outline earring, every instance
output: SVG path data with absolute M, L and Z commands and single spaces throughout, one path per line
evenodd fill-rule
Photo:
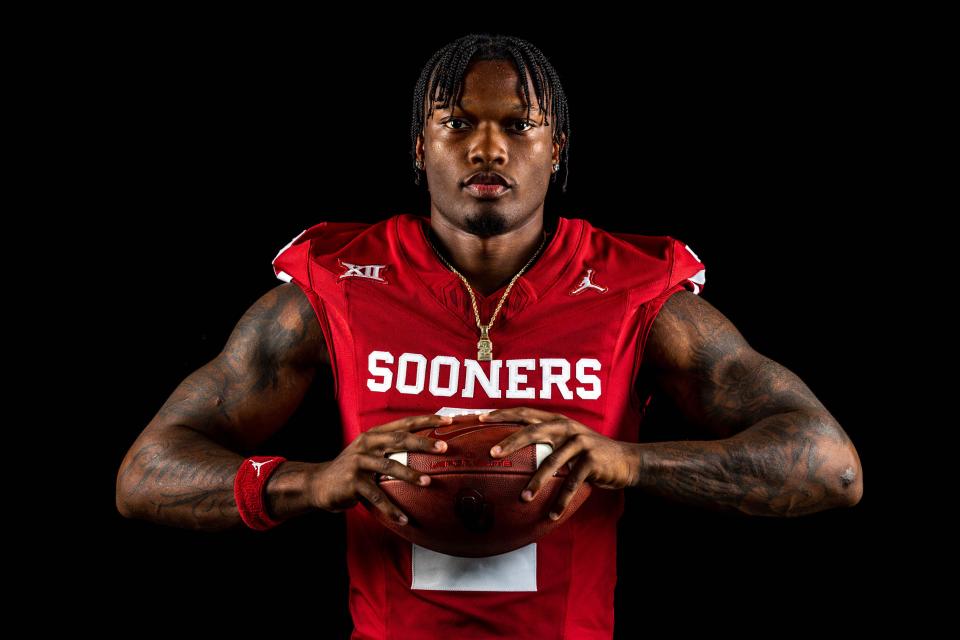
M 552 166 L 553 172 L 557 172 L 559 169 L 559 163 L 554 163 Z
M 419 170 L 423 170 L 423 161 L 418 158 L 416 161 L 416 166 Z

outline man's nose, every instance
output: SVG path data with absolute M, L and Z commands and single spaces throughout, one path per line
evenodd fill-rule
M 499 130 L 498 125 L 479 126 L 474 136 L 473 144 L 470 149 L 470 159 L 471 163 L 491 164 L 496 163 L 501 164 L 507 160 L 507 152 L 504 137 L 506 133 Z

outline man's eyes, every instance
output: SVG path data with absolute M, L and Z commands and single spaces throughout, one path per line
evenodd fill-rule
M 526 125 L 530 128 L 524 129 L 519 129 L 513 130 L 519 133 L 527 131 L 535 127 L 531 122 L 524 120 L 517 120 L 512 123 L 512 125 Z M 466 123 L 466 121 L 462 119 L 458 118 L 451 118 L 440 123 L 443 125 L 456 122 L 462 123 Z M 463 128 L 455 127 L 449 127 L 456 131 L 463 130 Z

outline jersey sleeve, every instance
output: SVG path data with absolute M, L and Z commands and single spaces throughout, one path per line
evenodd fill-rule
M 283 282 L 294 282 L 304 289 L 312 289 L 312 285 L 309 268 L 311 245 L 311 241 L 322 234 L 327 222 L 321 222 L 305 229 L 298 234 L 283 247 L 278 252 L 272 263 L 275 276 Z
M 671 238 L 672 250 L 671 264 L 666 288 L 664 293 L 672 293 L 684 287 L 698 296 L 705 286 L 705 265 L 689 245 L 679 239 Z
M 340 385 L 340 376 L 337 366 L 337 352 L 328 318 L 327 306 L 322 296 L 316 291 L 310 267 L 313 252 L 317 250 L 317 245 L 321 244 L 326 234 L 327 222 L 321 222 L 303 230 L 279 250 L 272 262 L 275 277 L 284 282 L 293 282 L 302 289 L 314 310 L 322 331 L 329 356 L 333 373 L 333 391 L 335 399 L 339 399 Z
M 297 283 L 306 290 L 312 290 L 322 296 L 324 279 L 320 274 L 330 274 L 339 268 L 337 256 L 341 250 L 352 242 L 371 224 L 363 222 L 337 222 L 323 221 L 315 224 L 305 229 L 298 234 L 279 251 L 272 262 L 275 275 L 280 281 Z
M 636 382 L 636 376 L 640 368 L 649 333 L 654 321 L 668 298 L 682 289 L 686 289 L 697 295 L 701 293 L 705 285 L 705 265 L 691 247 L 681 240 L 668 236 L 669 267 L 666 285 L 662 292 L 644 304 L 645 311 L 638 339 L 632 379 Z M 644 399 L 635 394 L 631 396 L 636 403 L 635 407 L 642 417 L 653 394 L 648 390 Z

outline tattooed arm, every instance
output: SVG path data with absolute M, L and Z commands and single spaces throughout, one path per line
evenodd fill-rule
M 320 364 L 329 365 L 329 356 L 317 318 L 305 294 L 293 283 L 284 283 L 267 292 L 246 311 L 237 324 L 220 354 L 181 382 L 129 449 L 119 469 L 116 486 L 116 505 L 122 515 L 185 528 L 219 530 L 243 525 L 234 501 L 233 482 L 240 464 L 248 456 L 237 452 L 252 450 L 283 426 L 300 403 Z M 269 477 L 265 490 L 268 510 L 278 518 L 287 518 L 309 510 L 308 487 L 313 473 L 329 463 L 285 462 Z
M 840 425 L 803 382 L 787 368 L 753 350 L 727 318 L 700 296 L 682 289 L 668 298 L 651 327 L 638 378 L 640 385 L 668 393 L 686 419 L 720 437 L 716 440 L 639 443 L 640 474 L 637 486 L 662 497 L 712 509 L 733 510 L 752 515 L 795 516 L 858 503 L 862 494 L 862 472 L 858 452 Z

